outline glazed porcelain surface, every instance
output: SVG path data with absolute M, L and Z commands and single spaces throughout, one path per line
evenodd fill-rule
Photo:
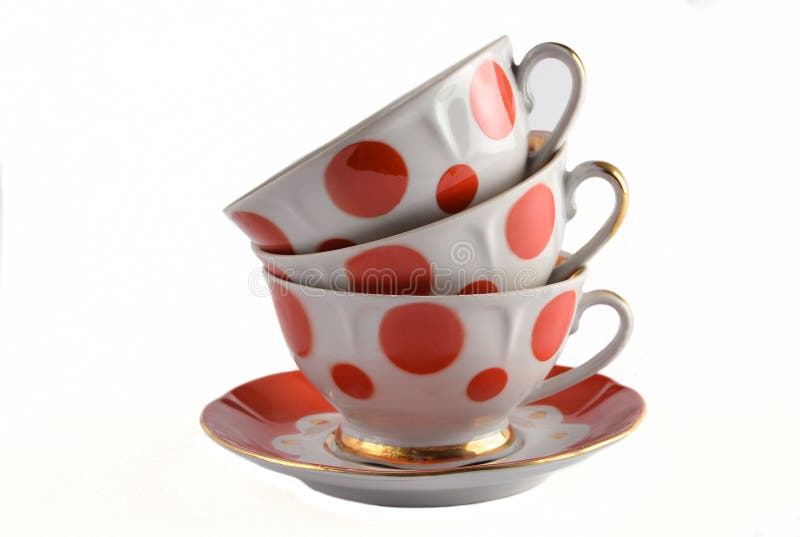
M 583 69 L 578 57 L 565 46 L 547 42 L 530 50 L 519 66 L 514 66 L 510 42 L 505 36 L 437 76 L 292 165 L 223 210 L 259 247 L 277 253 L 308 253 L 381 238 L 423 225 L 478 203 L 512 186 L 524 176 L 527 151 L 528 117 L 533 101 L 527 80 L 534 65 L 551 57 L 565 63 L 573 78 L 570 99 L 551 139 L 544 144 L 543 155 L 560 144 L 583 95 Z
M 580 165 L 570 172 L 565 172 L 566 152 L 563 148 L 542 168 L 509 190 L 463 212 L 424 226 L 380 240 L 329 251 L 302 255 L 282 255 L 265 252 L 255 243 L 253 249 L 268 271 L 285 279 L 314 287 L 384 294 L 465 294 L 531 288 L 546 283 L 554 268 L 563 241 L 566 224 L 575 214 L 575 191 L 583 181 L 596 177 L 606 179 L 615 194 L 615 205 L 611 214 L 596 234 L 557 271 L 561 276 L 570 274 L 594 255 L 617 230 L 624 218 L 627 206 L 627 184 L 617 168 L 605 162 L 591 161 Z M 536 135 L 531 135 L 531 144 L 537 142 Z
M 640 422 L 645 412 L 645 403 L 638 393 L 602 375 L 595 375 L 557 394 L 513 410 L 510 419 L 520 441 L 516 450 L 502 458 L 481 464 L 452 468 L 427 467 L 416 470 L 399 470 L 342 459 L 329 449 L 330 439 L 343 418 L 300 372 L 294 371 L 264 377 L 239 386 L 208 405 L 202 413 L 201 423 L 208 435 L 223 446 L 265 467 L 300 479 L 313 489 L 350 500 L 392 506 L 439 506 L 479 502 L 515 494 L 536 485 L 554 471 L 573 463 L 629 434 Z M 557 365 L 552 373 L 562 373 L 568 369 Z
M 346 418 L 340 429 L 345 435 L 366 443 L 397 447 L 460 446 L 491 437 L 508 426 L 508 412 L 518 404 L 559 391 L 596 373 L 616 356 L 628 339 L 632 326 L 632 314 L 623 299 L 608 291 L 581 292 L 586 275 L 583 269 L 562 282 L 525 290 L 504 293 L 423 297 L 357 294 L 301 286 L 269 275 L 272 297 L 283 334 L 300 370 Z M 612 307 L 619 316 L 619 327 L 605 347 L 579 367 L 543 382 L 564 346 L 571 327 L 575 327 L 585 308 L 600 304 Z

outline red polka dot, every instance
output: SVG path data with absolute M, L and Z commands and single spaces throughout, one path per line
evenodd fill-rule
M 539 255 L 549 242 L 555 223 L 555 201 L 552 192 L 549 187 L 543 184 L 538 184 L 532 188 L 514 203 L 507 216 L 505 229 L 506 239 L 511 250 L 519 257 L 523 259 L 532 259 Z
M 361 369 L 353 365 L 345 363 L 340 363 L 333 366 L 331 371 L 332 377 L 337 387 L 343 392 L 351 397 L 358 399 L 367 399 L 371 397 L 374 391 L 373 383 L 368 375 Z
M 270 220 L 255 213 L 241 211 L 232 213 L 232 218 L 236 224 L 240 227 L 251 240 L 263 250 L 274 253 L 283 254 L 294 254 L 293 249 L 288 239 L 282 230 Z
M 304 357 L 309 354 L 312 344 L 312 331 L 310 321 L 300 300 L 284 288 L 276 285 L 273 289 L 272 296 L 279 323 L 286 341 L 291 351 L 298 356 Z
M 467 387 L 467 394 L 470 399 L 477 402 L 482 402 L 490 399 L 501 393 L 505 386 L 508 379 L 507 374 L 503 368 L 491 368 L 483 371 L 474 376 Z
M 465 164 L 458 164 L 449 168 L 442 176 L 438 184 L 436 196 L 439 207 L 444 211 L 451 214 L 459 212 L 468 207 L 474 198 L 478 188 L 478 178 L 476 172 L 469 166 Z
M 514 100 L 514 94 L 508 78 L 500 65 L 490 60 L 486 60 L 477 68 L 471 83 L 470 98 L 472 113 L 481 130 L 492 139 L 502 139 L 510 133 L 514 126 L 516 110 Z
M 567 291 L 550 300 L 540 313 L 535 323 L 532 334 L 532 351 L 536 359 L 540 361 L 546 361 L 553 357 L 559 349 L 567 335 L 573 319 L 576 302 L 576 295 L 574 291 Z
M 380 344 L 385 354 L 396 366 L 405 371 L 416 374 L 431 374 L 445 369 L 459 356 L 464 340 L 464 331 L 460 320 L 454 312 L 446 307 L 431 303 L 417 303 L 394 307 L 387 312 L 381 322 L 379 333 Z
M 481 279 L 472 282 L 466 285 L 459 293 L 461 295 L 486 294 L 491 293 L 497 293 L 499 290 L 497 286 L 490 280 Z
M 431 272 L 430 264 L 426 258 L 413 249 L 401 246 L 384 246 L 368 250 L 349 259 L 345 265 L 354 290 L 358 292 L 364 292 L 376 294 L 413 294 L 422 295 L 430 293 Z
M 376 217 L 390 212 L 402 199 L 407 187 L 408 179 L 408 172 L 402 157 L 395 149 L 385 143 L 374 141 L 363 141 L 351 145 L 343 149 L 332 158 L 325 171 L 325 185 L 332 202 L 343 211 L 351 215 L 361 217 Z
M 321 252 L 335 250 L 355 245 L 355 243 L 347 239 L 337 238 L 332 238 L 324 241 L 319 244 L 317 248 L 317 252 Z

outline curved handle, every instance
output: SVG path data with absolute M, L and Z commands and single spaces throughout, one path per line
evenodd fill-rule
M 567 220 L 571 220 L 575 215 L 577 211 L 575 200 L 575 194 L 580 184 L 590 178 L 601 178 L 608 182 L 614 191 L 615 205 L 610 215 L 594 236 L 564 262 L 554 268 L 547 283 L 562 281 L 571 275 L 578 268 L 584 264 L 609 240 L 614 236 L 624 220 L 627 211 L 628 201 L 628 189 L 626 180 L 620 170 L 611 164 L 603 161 L 590 161 L 581 164 L 565 175 L 565 205 L 567 213 Z
M 539 44 L 528 52 L 520 63 L 513 68 L 526 108 L 530 114 L 534 107 L 534 97 L 530 83 L 530 75 L 535 66 L 544 59 L 554 59 L 559 61 L 567 67 L 571 77 L 571 91 L 569 99 L 560 119 L 552 130 L 552 134 L 539 151 L 533 154 L 529 163 L 530 170 L 534 171 L 547 162 L 554 152 L 563 145 L 570 126 L 583 98 L 585 85 L 585 73 L 583 63 L 575 52 L 565 45 L 550 42 Z
M 547 379 L 537 388 L 530 393 L 522 404 L 528 404 L 563 390 L 588 378 L 596 373 L 615 359 L 627 342 L 632 332 L 633 320 L 631 309 L 622 297 L 611 291 L 605 290 L 594 290 L 583 295 L 577 307 L 570 334 L 578 329 L 580 320 L 585 310 L 596 305 L 606 305 L 612 307 L 618 315 L 619 321 L 617 332 L 609 343 L 590 359 L 579 366 L 558 375 Z

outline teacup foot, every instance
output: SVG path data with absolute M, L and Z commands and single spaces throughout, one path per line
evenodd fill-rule
M 416 469 L 432 466 L 439 468 L 451 468 L 493 461 L 509 455 L 519 449 L 520 443 L 512 428 L 508 426 L 500 431 L 464 444 L 443 446 L 408 447 L 380 444 L 359 439 L 346 433 L 339 427 L 326 438 L 326 447 L 332 454 L 349 461 L 402 469 Z

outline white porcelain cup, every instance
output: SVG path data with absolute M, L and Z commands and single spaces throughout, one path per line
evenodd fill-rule
M 556 393 L 591 376 L 616 357 L 630 336 L 633 315 L 624 300 L 610 291 L 581 292 L 587 274 L 581 268 L 571 277 L 554 284 L 511 292 L 462 296 L 396 296 L 348 293 L 301 286 L 267 274 L 278 319 L 288 345 L 301 372 L 345 417 L 334 442 L 338 449 L 357 458 L 398 466 L 421 464 L 462 464 L 500 452 L 514 443 L 513 430 L 509 428 L 508 414 L 514 407 Z M 576 368 L 545 380 L 584 311 L 595 305 L 611 306 L 620 319 L 615 334 L 601 350 Z
M 508 190 L 460 213 L 391 237 L 326 252 L 298 255 L 282 255 L 265 252 L 254 243 L 253 251 L 271 273 L 294 282 L 321 288 L 384 294 L 448 295 L 523 289 L 545 284 L 553 271 L 557 280 L 569 275 L 586 262 L 612 237 L 623 221 L 627 205 L 627 185 L 620 171 L 612 165 L 601 161 L 586 162 L 566 172 L 566 151 L 562 148 L 543 168 Z M 586 180 L 595 177 L 606 180 L 614 192 L 615 204 L 608 218 L 592 238 L 563 264 L 554 270 L 564 237 L 566 225 L 576 213 L 575 194 L 578 186 Z
M 277 253 L 302 254 L 374 240 L 423 225 L 478 203 L 512 186 L 524 176 L 527 151 L 528 117 L 534 104 L 528 77 L 535 66 L 544 59 L 555 59 L 566 65 L 572 78 L 571 95 L 552 136 L 541 150 L 542 158 L 562 143 L 583 95 L 584 75 L 580 59 L 567 46 L 547 42 L 531 49 L 518 66 L 513 64 L 510 41 L 503 37 L 413 90 L 327 144 L 312 152 L 225 208 L 224 212 L 262 249 Z

